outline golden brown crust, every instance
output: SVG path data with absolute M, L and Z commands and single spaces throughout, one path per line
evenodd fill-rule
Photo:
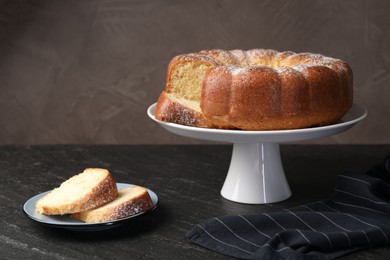
M 254 66 L 261 63 L 265 66 L 271 66 L 272 63 L 274 58 L 277 54 L 278 52 L 274 50 L 268 49 L 254 49 L 246 51 L 248 57 L 249 65 L 250 66 Z
M 159 114 L 165 114 L 164 118 L 157 114 L 156 119 L 175 123 L 201 127 L 228 128 L 236 128 L 246 130 L 268 130 L 301 128 L 335 123 L 347 112 L 352 105 L 353 99 L 352 70 L 346 62 L 318 54 L 308 53 L 295 53 L 290 51 L 280 52 L 269 49 L 254 49 L 249 51 L 235 50 L 230 51 L 218 50 L 206 50 L 187 55 L 180 55 L 174 58 L 168 69 L 169 76 L 174 71 L 177 64 L 185 62 L 206 62 L 210 67 L 205 74 L 201 90 L 201 96 L 199 101 L 201 112 L 196 111 L 196 113 L 180 112 L 180 102 L 165 104 L 166 100 L 160 97 L 157 105 Z M 168 76 L 166 91 L 170 93 L 171 78 Z M 199 121 L 208 122 L 207 124 L 196 123 Z

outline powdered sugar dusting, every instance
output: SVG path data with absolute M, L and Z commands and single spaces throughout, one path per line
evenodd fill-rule
M 276 69 L 283 67 L 290 67 L 300 72 L 305 73 L 307 67 L 314 66 L 324 66 L 329 68 L 338 73 L 343 73 L 347 70 L 346 63 L 341 60 L 319 54 L 307 52 L 303 53 L 297 53 L 290 51 L 281 52 L 271 49 L 253 49 L 248 51 L 238 50 L 232 50 L 228 51 L 220 50 L 209 50 L 177 56 L 182 59 L 190 61 L 198 58 L 199 59 L 213 63 L 216 68 L 221 67 L 228 67 L 228 71 L 234 76 L 239 74 L 249 67 L 268 67 Z
M 82 212 L 72 215 L 72 217 L 77 218 L 84 221 L 89 223 L 106 221 L 119 219 L 147 211 L 153 207 L 153 203 L 147 190 L 140 186 L 130 186 L 132 187 L 124 188 L 119 190 L 119 197 L 115 200 L 99 208 L 87 211 Z
M 276 68 L 276 70 L 279 74 L 280 75 L 283 77 L 288 78 L 294 76 L 298 73 L 300 73 L 302 72 L 295 69 L 295 68 L 283 66 L 283 67 Z
M 162 111 L 161 116 L 163 121 L 171 122 L 183 125 L 192 126 L 196 126 L 200 123 L 198 123 L 199 119 L 199 116 L 195 115 L 195 111 L 194 111 L 183 106 L 178 104 L 174 104 L 171 108 L 166 111 Z
M 133 201 L 129 201 L 120 205 L 113 213 L 111 216 L 111 219 L 118 219 L 141 213 L 151 208 L 152 204 L 151 200 L 150 200 L 143 198 L 139 198 Z
M 233 66 L 228 66 L 227 68 L 228 72 L 232 74 L 234 76 L 235 76 L 247 70 L 247 67 L 245 68 Z

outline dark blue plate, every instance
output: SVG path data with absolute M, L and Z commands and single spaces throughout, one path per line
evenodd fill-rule
M 158 202 L 158 198 L 156 194 L 151 189 L 147 189 L 152 201 L 153 207 L 149 210 L 132 215 L 121 219 L 104 222 L 92 223 L 86 223 L 80 220 L 72 218 L 68 215 L 45 215 L 40 213 L 35 210 L 35 204 L 39 199 L 51 191 L 45 192 L 35 196 L 26 201 L 26 202 L 23 206 L 23 210 L 29 218 L 40 224 L 51 227 L 59 228 L 76 231 L 97 231 L 104 230 L 116 227 L 121 225 L 125 222 L 129 220 L 143 215 L 153 210 L 157 207 Z M 120 189 L 129 187 L 134 186 L 133 184 L 117 183 L 117 188 Z

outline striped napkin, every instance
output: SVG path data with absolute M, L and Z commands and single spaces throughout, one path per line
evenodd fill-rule
M 388 244 L 390 239 L 390 153 L 383 161 L 366 173 L 346 173 L 339 175 L 333 196 L 328 200 L 320 201 L 277 212 L 248 215 L 230 216 L 209 219 L 199 224 L 186 234 L 192 242 L 204 247 L 229 256 L 246 259 L 285 259 L 332 259 L 360 249 Z

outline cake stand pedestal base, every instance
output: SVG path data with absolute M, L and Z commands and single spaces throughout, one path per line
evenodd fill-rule
M 285 200 L 291 196 L 291 191 L 285 176 L 280 155 L 279 147 L 279 143 L 269 143 L 234 143 L 231 162 L 221 193 L 223 197 L 229 200 L 242 203 L 253 204 L 258 204 L 271 203 Z

